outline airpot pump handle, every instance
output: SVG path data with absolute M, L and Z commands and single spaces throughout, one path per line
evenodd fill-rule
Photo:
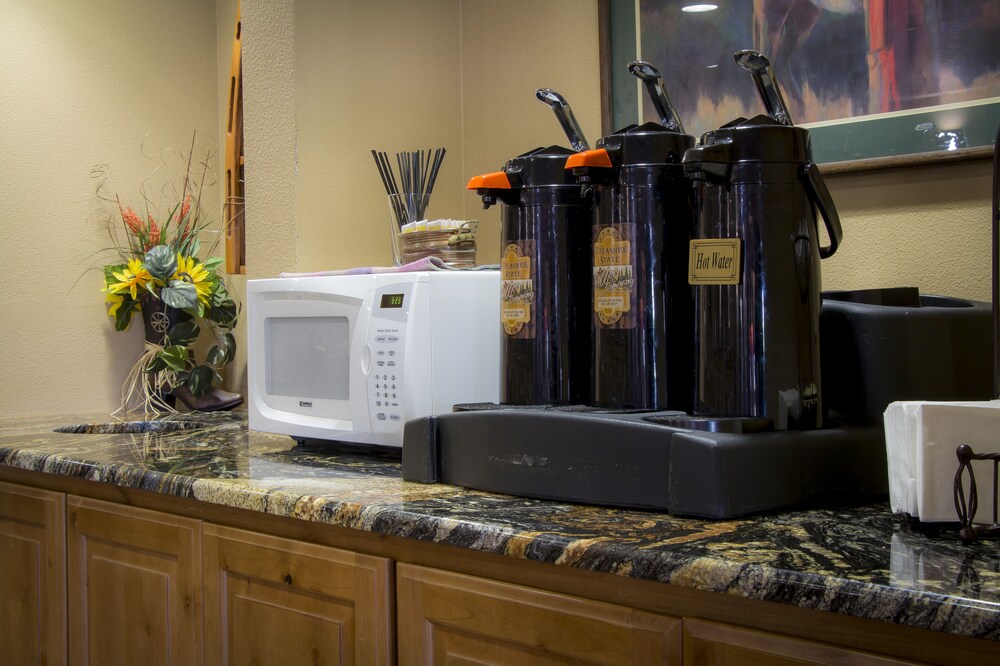
M 750 72 L 766 111 L 771 118 L 780 123 L 789 126 L 793 125 L 787 106 L 777 85 L 771 65 L 767 57 L 760 53 L 752 50 L 739 50 L 733 56 L 738 65 Z
M 666 91 L 664 82 L 659 72 L 653 65 L 641 60 L 631 62 L 628 66 L 629 72 L 643 81 L 662 125 L 669 130 L 683 134 L 684 130 L 679 119 L 679 116 L 671 103 Z
M 824 221 L 830 242 L 829 246 L 819 248 L 819 254 L 822 259 L 828 258 L 834 254 L 840 245 L 843 234 L 840 218 L 818 166 L 811 162 L 805 164 L 801 169 L 799 175 L 805 186 L 809 198 L 817 207 Z
M 552 108 L 564 131 L 573 149 L 578 152 L 589 150 L 589 146 L 571 108 L 564 98 L 557 92 L 551 89 L 544 88 L 536 90 L 536 97 L 547 104 Z

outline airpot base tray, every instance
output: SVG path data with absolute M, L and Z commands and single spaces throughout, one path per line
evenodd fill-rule
M 810 431 L 756 431 L 752 421 L 722 426 L 730 432 L 712 431 L 711 421 L 701 425 L 709 431 L 674 425 L 695 422 L 676 412 L 619 413 L 555 407 L 509 407 L 492 404 L 459 405 L 454 412 L 410 421 L 406 424 L 402 461 L 403 479 L 423 483 L 441 482 L 484 491 L 561 501 L 664 511 L 678 515 L 723 519 L 786 507 L 855 503 L 888 493 L 884 437 L 881 425 L 833 427 Z

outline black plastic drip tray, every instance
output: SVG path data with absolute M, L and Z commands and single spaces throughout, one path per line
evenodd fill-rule
M 630 413 L 544 408 L 481 407 L 410 421 L 405 426 L 402 472 L 404 480 L 427 483 L 442 482 L 478 490 L 552 500 L 664 511 L 674 514 L 721 519 L 795 506 L 846 504 L 869 500 L 888 492 L 887 469 L 883 430 L 880 425 L 825 428 L 813 431 L 755 431 L 755 427 L 726 432 L 675 426 L 688 418 L 678 412 Z

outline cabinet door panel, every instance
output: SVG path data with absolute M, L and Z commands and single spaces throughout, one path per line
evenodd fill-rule
M 197 664 L 202 662 L 201 545 L 200 521 L 85 498 L 69 497 L 69 635 L 71 663 L 98 664 Z
M 303 663 L 318 664 L 363 663 L 386 664 L 393 662 L 395 649 L 392 616 L 391 562 L 386 559 L 215 525 L 205 525 L 206 643 L 210 648 L 205 658 L 208 664 L 237 664 L 244 663 L 275 664 Z
M 800 666 L 807 664 L 866 666 L 887 666 L 911 663 L 861 652 L 709 621 L 684 619 L 684 666 L 723 666 L 733 664 L 741 666 Z
M 405 664 L 491 663 L 516 665 L 577 663 L 600 664 L 642 663 L 680 663 L 680 620 L 606 603 L 577 598 L 475 577 L 400 563 L 397 568 L 398 621 L 400 663 Z
M 6 663 L 20 664 L 25 663 L 66 664 L 65 513 L 65 495 L 0 482 L 0 564 L 0 650 Z

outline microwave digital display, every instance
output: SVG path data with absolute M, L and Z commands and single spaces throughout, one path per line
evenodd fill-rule
M 343 316 L 321 316 L 317 317 L 270 317 L 265 320 L 265 342 L 266 390 L 268 394 L 293 397 L 344 400 L 349 398 L 350 339 L 348 318 Z
M 391 293 L 393 294 L 386 293 L 381 296 L 380 304 L 380 308 L 386 309 L 391 308 L 402 308 L 404 298 L 404 294 L 400 293 Z

